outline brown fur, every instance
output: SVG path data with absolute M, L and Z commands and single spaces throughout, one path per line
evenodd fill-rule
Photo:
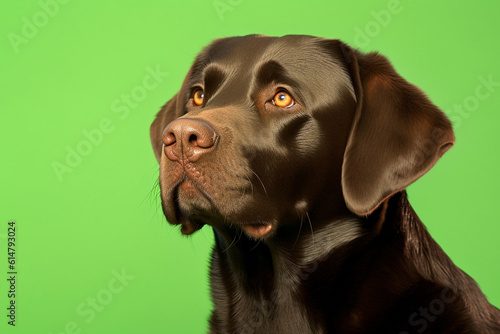
M 152 146 L 160 165 L 160 181 L 163 209 L 169 223 L 180 224 L 182 233 L 191 234 L 208 223 L 216 234 L 211 266 L 212 295 L 215 307 L 210 322 L 210 333 L 482 333 L 500 333 L 500 311 L 489 303 L 475 282 L 455 265 L 431 237 L 408 202 L 405 188 L 426 173 L 454 143 L 452 127 L 445 115 L 419 89 L 402 78 L 385 57 L 375 53 L 364 54 L 339 41 L 306 36 L 266 37 L 262 35 L 217 39 L 197 56 L 179 92 L 160 111 L 151 127 Z M 297 101 L 291 108 L 280 108 L 272 103 L 273 96 L 284 89 Z M 197 89 L 204 89 L 204 103 L 199 106 L 193 105 L 192 94 Z

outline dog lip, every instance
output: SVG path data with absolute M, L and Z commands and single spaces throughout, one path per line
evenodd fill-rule
M 185 182 L 189 182 L 187 178 L 182 178 L 173 188 L 171 191 L 171 202 L 172 200 L 170 215 L 166 218 L 171 224 L 176 225 L 181 225 L 181 233 L 185 235 L 190 235 L 202 228 L 209 220 L 203 212 L 203 211 L 193 207 L 185 210 L 181 208 L 179 201 L 179 193 L 181 187 Z M 199 190 L 196 186 L 196 184 L 192 184 L 192 186 Z
M 177 222 L 181 225 L 181 234 L 188 235 L 192 234 L 203 227 L 206 224 L 200 220 L 198 216 L 192 213 L 187 214 L 180 209 L 176 203 L 175 212 Z
M 247 233 L 254 237 L 259 238 L 263 237 L 271 232 L 273 225 L 269 223 L 267 224 L 246 224 L 241 226 L 242 229 Z

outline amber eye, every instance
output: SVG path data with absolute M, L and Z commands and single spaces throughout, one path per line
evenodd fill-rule
M 283 108 L 287 107 L 291 107 L 294 103 L 294 101 L 290 94 L 286 93 L 288 92 L 281 91 L 276 94 L 273 99 L 273 104 L 279 107 L 283 107 Z
M 197 89 L 193 94 L 193 103 L 197 106 L 202 105 L 204 100 L 204 93 L 202 89 Z

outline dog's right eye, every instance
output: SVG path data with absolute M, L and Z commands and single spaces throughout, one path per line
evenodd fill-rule
M 284 91 L 279 91 L 274 97 L 272 101 L 274 105 L 275 105 L 282 108 L 287 108 L 293 106 L 295 102 L 291 95 Z
M 193 94 L 193 103 L 197 106 L 199 106 L 203 104 L 204 98 L 204 93 L 203 89 L 199 88 L 200 89 L 196 89 Z

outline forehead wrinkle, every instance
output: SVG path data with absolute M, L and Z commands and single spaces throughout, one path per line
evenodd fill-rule
M 324 50 L 313 43 L 318 40 L 313 38 L 304 38 L 296 40 L 290 40 L 290 38 L 282 38 L 276 39 L 273 44 L 265 50 L 260 62 L 262 64 L 270 61 L 274 61 L 280 64 L 294 81 L 299 83 L 303 93 L 308 95 L 309 100 L 315 100 L 319 92 L 325 91 L 325 85 L 328 85 L 327 90 L 329 96 L 340 97 L 343 90 L 347 89 L 352 97 L 355 99 L 354 89 L 351 83 L 350 77 L 341 61 L 333 57 Z
M 220 81 L 217 87 L 208 87 L 206 88 L 212 90 L 212 95 L 209 100 L 207 106 L 218 107 L 239 103 L 247 103 L 246 99 L 249 83 L 248 74 L 243 70 L 242 66 L 233 63 L 225 68 L 223 80 Z
M 201 77 L 202 81 L 205 85 L 216 83 L 220 86 L 226 79 L 229 75 L 231 73 L 232 69 L 225 66 L 221 66 L 220 64 L 214 63 L 210 63 L 205 66 L 202 72 Z M 216 89 L 219 87 L 209 87 L 212 89 Z
M 232 50 L 227 50 L 224 57 L 219 58 L 213 63 L 218 67 L 223 67 L 225 70 L 225 77 L 221 84 L 211 97 L 212 103 L 218 105 L 235 103 L 236 101 L 245 103 L 250 106 L 254 102 L 251 97 L 254 78 L 254 72 L 256 67 L 265 51 L 269 46 L 271 40 L 276 38 L 262 37 L 254 37 L 237 46 Z
M 251 101 L 255 89 L 259 89 L 257 81 L 259 69 L 267 62 L 273 61 L 279 64 L 284 70 L 281 77 L 276 78 L 275 82 L 289 85 L 296 90 L 296 94 L 306 103 L 310 102 L 312 106 L 328 102 L 336 102 L 346 90 L 356 100 L 350 77 L 342 61 L 336 58 L 317 43 L 323 39 L 306 36 L 264 37 L 246 36 L 220 41 L 207 48 L 205 53 L 199 58 L 199 69 L 204 73 L 207 68 L 214 66 L 224 69 L 225 77 L 219 87 L 215 90 L 211 100 L 217 99 L 233 102 Z M 201 80 L 199 71 L 196 79 Z M 232 97 L 221 96 L 227 94 Z
M 227 38 L 213 43 L 206 51 L 206 56 L 209 62 L 215 62 L 225 66 L 238 65 L 238 67 L 254 66 L 256 62 L 269 46 L 271 45 L 273 40 L 278 39 L 275 37 L 267 37 L 263 36 L 259 37 L 250 35 L 251 36 L 244 36 Z
M 249 93 L 251 98 L 255 97 L 260 90 L 270 85 L 275 84 L 277 85 L 282 84 L 292 87 L 293 93 L 301 102 L 304 97 L 300 89 L 300 85 L 281 64 L 272 60 L 268 61 L 261 61 L 256 65 L 252 74 Z

